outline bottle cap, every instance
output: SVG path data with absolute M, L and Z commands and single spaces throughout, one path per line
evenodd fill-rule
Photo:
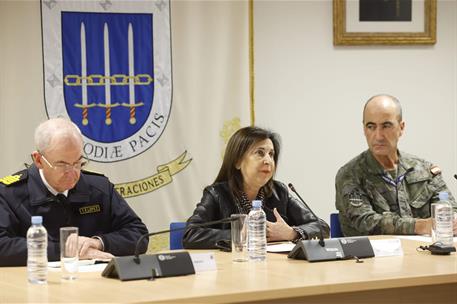
M 444 192 L 439 192 L 439 200 L 442 201 L 448 201 L 449 195 L 448 193 L 443 191 Z
M 253 200 L 252 203 L 252 207 L 257 208 L 261 208 L 262 206 L 262 201 L 260 200 Z
M 31 219 L 31 221 L 33 225 L 37 225 L 42 224 L 42 216 L 32 216 Z

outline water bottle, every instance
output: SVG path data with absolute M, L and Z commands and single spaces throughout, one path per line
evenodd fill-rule
M 252 208 L 248 215 L 248 253 L 250 261 L 264 261 L 266 258 L 266 247 L 267 243 L 266 238 L 266 217 L 265 213 L 262 209 L 262 201 L 258 200 L 254 200 L 252 203 Z
M 433 242 L 441 242 L 445 246 L 453 246 L 453 210 L 452 206 L 448 200 L 448 192 L 439 192 L 439 201 L 432 204 L 432 236 Z
M 47 284 L 47 265 L 48 261 L 47 256 L 47 232 L 44 226 L 42 226 L 42 216 L 32 216 L 31 220 L 32 226 L 28 229 L 27 234 L 27 262 L 28 282 L 35 284 Z

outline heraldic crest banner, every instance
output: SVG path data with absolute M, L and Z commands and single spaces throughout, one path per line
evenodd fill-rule
M 91 161 L 89 169 L 106 174 L 114 184 L 116 191 L 125 199 L 151 230 L 164 229 L 171 221 L 186 221 L 201 196 L 203 188 L 212 182 L 221 162 L 228 138 L 239 128 L 249 124 L 249 108 L 248 4 L 244 1 L 94 0 L 41 0 L 41 16 L 43 41 L 44 109 L 50 118 L 61 116 L 71 119 L 82 131 L 84 143 L 84 152 Z
M 84 152 L 90 160 L 107 163 L 120 161 L 134 157 L 150 148 L 159 139 L 167 124 L 171 109 L 172 86 L 171 69 L 170 10 L 168 1 L 42 1 L 42 8 L 45 102 L 48 117 L 67 116 L 80 128 L 84 138 Z

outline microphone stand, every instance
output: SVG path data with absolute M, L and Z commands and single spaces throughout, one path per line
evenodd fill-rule
M 168 253 L 152 254 L 147 254 L 139 255 L 139 247 L 144 238 L 170 232 L 183 230 L 189 228 L 195 228 L 211 226 L 217 224 L 228 223 L 237 219 L 235 218 L 224 218 L 224 219 L 197 224 L 190 224 L 182 228 L 170 229 L 144 234 L 137 240 L 133 256 L 113 257 L 103 271 L 102 276 L 110 278 L 117 278 L 123 281 L 129 280 L 146 279 L 152 280 L 157 277 L 167 277 L 191 274 L 196 274 L 191 257 L 187 251 L 173 251 Z
M 318 217 L 316 215 L 312 210 L 306 203 L 295 189 L 295 188 L 292 183 L 289 183 L 288 185 L 291 190 L 295 193 L 300 200 L 310 212 L 313 216 L 319 227 L 320 233 L 319 240 L 319 244 L 321 247 L 325 247 L 324 235 L 323 234 L 323 229 Z
M 305 259 L 310 262 L 336 260 L 350 259 L 354 258 L 358 261 L 361 258 L 375 256 L 369 239 L 366 237 L 334 238 L 324 241 L 323 230 L 320 220 L 312 210 L 300 196 L 293 185 L 289 183 L 289 187 L 297 196 L 307 209 L 308 209 L 319 226 L 320 232 L 319 240 L 300 240 L 288 255 L 289 258 L 298 259 Z
M 144 238 L 162 234 L 167 233 L 184 230 L 188 228 L 197 228 L 211 226 L 217 224 L 229 223 L 237 219 L 228 218 L 224 218 L 226 219 L 217 220 L 203 223 L 199 224 L 190 224 L 183 228 L 180 228 L 170 229 L 144 234 L 140 237 L 136 243 L 135 249 L 134 252 L 134 259 L 135 263 L 140 264 L 139 250 L 139 246 L 144 239 Z

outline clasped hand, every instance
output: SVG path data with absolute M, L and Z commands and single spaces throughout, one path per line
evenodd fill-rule
M 113 255 L 107 252 L 102 251 L 102 246 L 101 241 L 95 238 L 90 238 L 82 236 L 77 236 L 75 233 L 67 238 L 66 245 L 66 251 L 71 252 L 76 250 L 76 248 L 71 248 L 74 246 L 76 236 L 78 239 L 78 247 L 77 249 L 79 253 L 79 259 L 109 259 L 114 257 Z

